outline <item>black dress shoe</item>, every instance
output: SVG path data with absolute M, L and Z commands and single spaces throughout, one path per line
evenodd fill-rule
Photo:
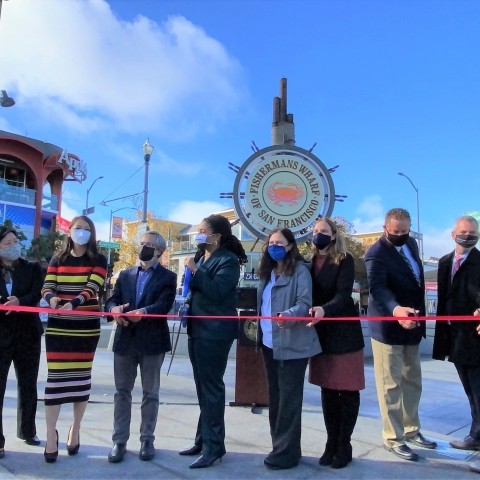
M 200 454 L 202 451 L 202 447 L 195 444 L 194 445 L 186 449 L 179 452 L 179 455 L 186 456 L 191 456 Z
M 394 454 L 398 457 L 405 460 L 414 461 L 418 461 L 419 456 L 415 453 L 406 445 L 401 445 L 393 447 L 389 447 L 385 445 L 384 446 L 386 449 Z
M 409 437 L 405 437 L 405 440 L 410 443 L 417 445 L 417 446 L 429 449 L 434 449 L 437 447 L 437 443 L 433 441 L 427 439 L 419 432 L 418 432 L 413 436 Z
M 35 437 L 25 439 L 24 442 L 29 445 L 33 446 L 37 446 L 41 444 L 41 442 L 37 435 L 33 436 Z
M 155 450 L 154 445 L 152 440 L 148 440 L 141 442 L 141 447 L 139 453 L 139 458 L 144 461 L 148 461 L 153 459 L 155 455 Z
M 0 448 L 0 459 L 4 458 L 5 454 L 5 450 L 2 446 L 2 448 Z
M 127 450 L 126 448 L 126 444 L 124 443 L 115 443 L 112 448 L 110 453 L 108 454 L 108 458 L 109 462 L 114 463 L 118 463 L 122 461 Z
M 203 455 L 196 459 L 196 460 L 188 467 L 192 469 L 201 468 L 207 468 L 213 465 L 217 460 L 221 460 L 223 456 L 223 454 L 221 455 L 213 456 L 209 456 Z
M 44 458 L 46 463 L 55 463 L 57 459 L 58 455 L 58 431 L 56 431 L 56 446 L 57 450 L 53 452 L 47 452 L 45 446 L 44 454 Z
M 79 450 L 80 446 L 80 433 L 78 436 L 78 443 L 75 445 L 68 444 L 68 439 L 70 439 L 71 431 L 72 427 L 70 427 L 68 434 L 66 449 L 67 449 L 68 455 L 72 456 L 77 454 Z
M 480 441 L 476 440 L 470 436 L 466 436 L 463 440 L 454 440 L 450 442 L 449 442 L 452 447 L 457 449 L 468 450 L 480 450 Z

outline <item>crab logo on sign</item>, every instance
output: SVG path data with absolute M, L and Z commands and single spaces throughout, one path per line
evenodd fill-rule
M 248 230 L 256 237 L 265 238 L 271 230 L 278 228 L 289 228 L 299 241 L 305 240 L 310 233 L 310 228 L 317 218 L 330 215 L 333 209 L 335 194 L 330 172 L 317 157 L 310 152 L 295 146 L 276 145 L 258 151 L 248 159 L 238 171 L 234 186 L 234 202 L 237 215 Z

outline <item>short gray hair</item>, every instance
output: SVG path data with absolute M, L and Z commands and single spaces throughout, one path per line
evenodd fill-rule
M 478 220 L 474 217 L 469 215 L 463 215 L 456 219 L 455 223 L 454 224 L 454 229 L 455 229 L 460 221 L 466 221 L 470 223 L 474 223 L 476 225 L 477 231 L 479 228 L 479 224 Z
M 166 249 L 166 242 L 163 236 L 157 231 L 153 230 L 149 230 L 143 235 L 151 235 L 155 236 L 155 241 L 156 249 L 159 250 L 165 251 Z

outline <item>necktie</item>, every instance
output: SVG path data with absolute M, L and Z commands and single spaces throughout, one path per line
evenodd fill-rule
M 419 286 L 420 286 L 420 279 L 417 275 L 410 260 L 409 259 L 406 255 L 403 249 L 404 248 L 400 248 L 399 252 L 404 261 L 406 262 L 415 278 Z
M 461 255 L 456 255 L 454 261 L 452 272 L 452 279 L 458 270 L 461 264 L 463 259 Z

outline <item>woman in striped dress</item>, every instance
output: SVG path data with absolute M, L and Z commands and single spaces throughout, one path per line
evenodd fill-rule
M 93 223 L 87 216 L 78 216 L 73 219 L 70 225 L 68 235 L 62 247 L 51 260 L 42 291 L 42 296 L 52 308 L 60 310 L 59 314 L 49 315 L 45 337 L 48 372 L 47 384 L 45 390 L 45 412 L 47 431 L 47 442 L 44 454 L 46 463 L 55 462 L 58 455 L 58 434 L 56 426 L 62 403 L 73 403 L 73 422 L 68 432 L 67 449 L 70 456 L 78 452 L 80 444 L 80 426 L 89 398 L 91 387 L 91 369 L 100 334 L 100 317 L 95 317 L 69 314 L 70 310 L 90 312 L 99 311 L 98 294 L 105 280 L 107 264 L 106 258 L 97 251 L 95 228 Z

